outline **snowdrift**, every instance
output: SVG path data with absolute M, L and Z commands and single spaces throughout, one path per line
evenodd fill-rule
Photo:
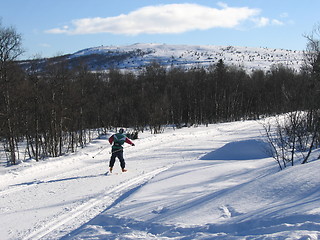
M 269 144 L 261 140 L 257 140 L 253 139 L 254 140 L 248 140 L 233 142 L 231 142 L 220 148 L 215 151 L 211 152 L 200 158 L 202 160 L 250 160 L 271 157 L 269 153 L 270 148 Z

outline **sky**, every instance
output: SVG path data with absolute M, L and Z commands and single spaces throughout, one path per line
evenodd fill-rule
M 14 27 L 18 33 L 22 35 L 22 42 L 25 52 L 20 58 L 26 59 L 38 57 L 50 57 L 77 52 L 83 49 L 100 46 L 116 46 L 129 45 L 137 43 L 152 43 L 202 45 L 238 46 L 277 48 L 295 50 L 306 50 L 307 39 L 303 35 L 310 34 L 315 27 L 320 25 L 320 0 L 314 0 L 214 0 L 118 0 L 114 1 L 100 0 L 3 0 L 1 4 L 0 15 L 2 27 Z

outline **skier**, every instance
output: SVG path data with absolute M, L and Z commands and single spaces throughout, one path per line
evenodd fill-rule
M 122 133 L 124 133 L 124 129 L 121 128 L 118 133 L 117 133 L 113 135 L 109 138 L 109 143 L 111 144 L 113 143 L 112 149 L 112 153 L 109 164 L 109 168 L 110 172 L 112 172 L 116 157 L 119 159 L 122 172 L 126 172 L 127 171 L 125 168 L 125 161 L 123 157 L 123 146 L 122 146 L 125 142 L 133 146 L 135 146 L 135 144 L 127 137 Z

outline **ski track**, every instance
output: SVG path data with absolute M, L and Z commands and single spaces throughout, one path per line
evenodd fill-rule
M 103 210 L 114 203 L 115 199 L 125 194 L 130 191 L 134 188 L 145 183 L 159 173 L 168 169 L 168 167 L 163 167 L 147 173 L 138 176 L 122 183 L 95 198 L 93 198 L 69 212 L 65 214 L 59 215 L 58 217 L 47 223 L 44 226 L 28 235 L 22 240 L 37 240 L 47 236 L 46 239 L 50 239 L 50 232 L 58 231 L 65 234 L 63 230 L 64 229 L 68 228 L 68 223 L 77 218 L 79 220 L 81 215 L 85 215 L 86 212 L 90 210 L 99 205 L 103 204 L 104 206 Z M 53 238 L 57 238 L 57 233 L 55 233 Z M 102 211 L 98 211 L 95 215 L 99 214 Z M 87 221 L 83 221 L 82 224 Z M 74 228 L 74 223 L 72 225 Z
M 68 177 L 71 175 L 75 175 L 78 173 L 84 172 L 88 170 L 93 169 L 97 167 L 97 164 L 89 166 L 87 166 L 83 167 L 85 168 L 70 170 L 68 173 L 64 172 L 54 176 L 55 177 L 52 176 L 46 177 L 40 180 L 41 179 L 35 179 L 29 182 L 25 182 L 17 183 L 11 186 L 10 188 L 3 190 L 0 191 L 0 196 L 1 196 L 13 193 L 20 191 L 23 191 L 37 184 L 44 183 L 52 182 L 64 177 Z M 105 163 L 101 163 L 98 165 L 105 165 Z
M 107 171 L 106 162 L 101 160 L 98 155 L 102 155 L 104 153 L 94 154 L 90 154 L 83 152 L 79 151 L 78 153 L 75 153 L 74 157 L 70 160 L 70 162 L 66 164 L 67 166 L 63 171 L 59 171 L 55 174 L 41 176 L 37 178 L 32 178 L 28 181 L 23 180 L 19 180 L 20 174 L 16 174 L 13 170 L 11 174 L 15 176 L 12 180 L 12 184 L 6 189 L 0 190 L 0 197 L 4 195 L 26 190 L 27 189 L 41 183 L 46 183 L 55 181 L 59 179 L 72 177 L 79 176 L 83 173 L 96 168 L 100 168 L 105 167 Z M 101 145 L 105 145 L 105 140 L 94 140 L 95 144 Z M 75 170 L 73 166 L 75 159 L 79 162 L 82 162 Z M 94 159 L 92 158 L 96 158 L 96 162 L 90 165 L 86 163 Z M 46 166 L 39 166 L 39 171 L 37 172 L 44 170 L 41 168 L 46 168 Z M 97 152 L 100 151 L 103 146 L 99 146 Z M 27 171 L 31 169 L 26 169 Z M 44 161 L 44 165 L 46 164 Z M 107 152 L 106 150 L 103 151 Z

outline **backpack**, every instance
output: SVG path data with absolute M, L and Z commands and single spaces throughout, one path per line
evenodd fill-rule
M 113 135 L 114 145 L 116 147 L 120 147 L 118 148 L 123 147 L 121 146 L 125 143 L 126 137 L 124 134 L 118 133 Z

